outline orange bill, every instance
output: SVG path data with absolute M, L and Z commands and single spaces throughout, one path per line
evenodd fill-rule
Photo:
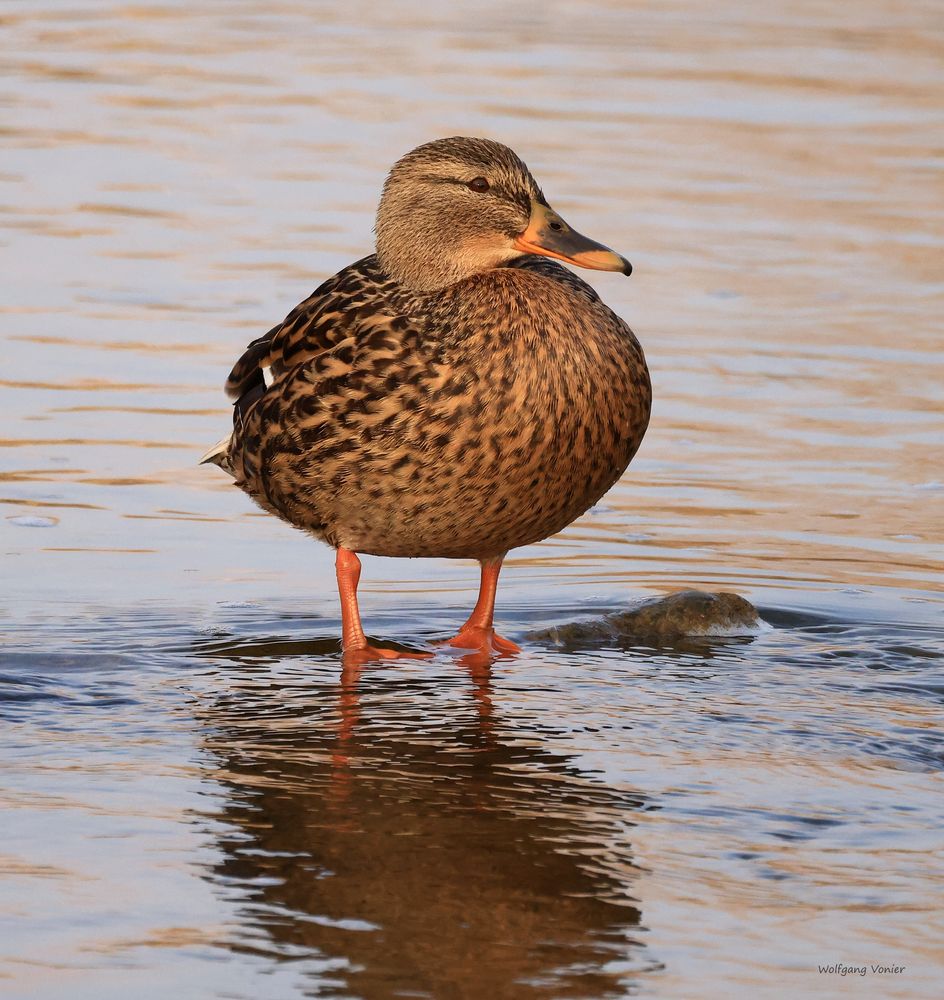
M 529 226 L 514 240 L 514 247 L 523 253 L 543 255 L 582 267 L 591 269 L 620 272 L 628 276 L 633 272 L 630 262 L 607 247 L 576 232 L 555 212 L 548 206 L 533 201 Z

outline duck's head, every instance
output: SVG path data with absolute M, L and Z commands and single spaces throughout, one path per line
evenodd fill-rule
M 376 221 L 377 254 L 386 272 L 409 288 L 426 291 L 442 288 L 483 271 L 502 266 L 526 253 L 544 255 L 586 268 L 631 273 L 630 262 L 608 248 L 575 232 L 549 205 L 525 164 L 509 147 L 488 139 L 456 137 L 429 142 L 411 151 L 394 165 L 385 183 Z

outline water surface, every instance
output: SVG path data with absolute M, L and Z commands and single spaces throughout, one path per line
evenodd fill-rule
M 769 10 L 733 3 L 628 4 L 581 0 L 563 5 L 462 4 L 438 14 L 421 4 L 104 4 L 14 3 L 4 7 L 0 197 L 4 252 L 2 522 L 5 636 L 1 683 L 4 824 L 0 845 L 0 993 L 14 997 L 496 997 L 939 996 L 940 940 L 944 470 L 942 411 L 944 37 L 936 4 L 868 0 L 855 9 L 796 1 Z M 511 638 L 687 586 L 734 590 L 758 603 L 770 628 L 753 638 L 704 640 L 658 649 L 630 642 L 568 652 L 534 642 L 488 669 L 455 655 L 341 672 L 331 553 L 256 510 L 218 471 L 194 465 L 230 420 L 220 385 L 234 357 L 322 280 L 370 248 L 373 211 L 386 166 L 417 142 L 449 134 L 487 134 L 515 146 L 568 220 L 633 260 L 635 276 L 594 275 L 595 286 L 638 332 L 652 368 L 655 399 L 651 430 L 627 475 L 599 506 L 558 537 L 511 554 L 499 594 L 499 622 Z M 383 639 L 423 643 L 457 627 L 474 601 L 475 567 L 463 563 L 366 559 L 362 589 L 366 629 Z M 904 965 L 897 975 L 820 975 L 818 964 Z

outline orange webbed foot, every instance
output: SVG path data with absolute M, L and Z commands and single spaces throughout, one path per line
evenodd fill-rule
M 468 625 L 463 627 L 455 637 L 440 641 L 439 645 L 447 645 L 459 648 L 510 655 L 521 652 L 521 648 L 515 643 L 497 634 L 493 628 L 488 628 Z
M 404 650 L 374 646 L 368 643 L 352 647 L 344 648 L 342 657 L 345 668 L 376 660 L 397 660 L 401 659 L 418 660 L 424 660 L 432 658 L 433 654 L 429 652 Z

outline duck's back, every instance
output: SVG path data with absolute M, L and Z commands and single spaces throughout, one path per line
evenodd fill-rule
M 644 356 L 633 334 L 578 277 L 548 260 L 526 257 L 515 266 L 488 271 L 436 293 L 408 294 L 383 274 L 374 258 L 366 258 L 328 281 L 268 335 L 250 346 L 233 371 L 227 388 L 237 399 L 233 437 L 226 457 L 239 484 L 265 508 L 332 543 L 362 552 L 396 556 L 490 557 L 560 531 L 600 498 L 620 476 L 638 447 L 648 423 L 651 396 Z

